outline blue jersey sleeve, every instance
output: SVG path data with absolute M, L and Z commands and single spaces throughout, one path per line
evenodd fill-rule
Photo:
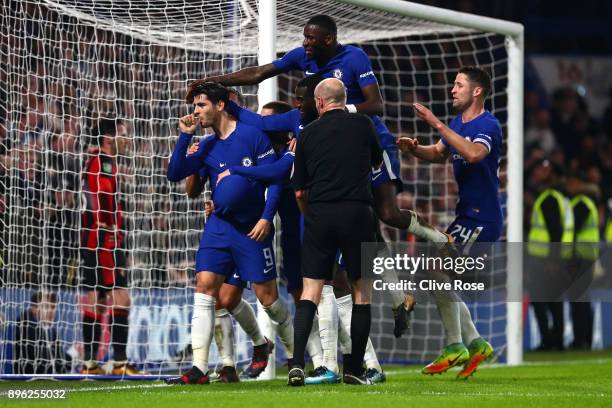
M 491 123 L 481 129 L 473 138 L 472 142 L 484 145 L 487 149 L 489 153 L 499 145 L 501 144 L 501 130 L 499 126 L 495 123 Z
M 232 101 L 229 102 L 228 109 L 228 113 L 235 117 L 241 122 L 248 125 L 253 126 L 265 132 L 276 132 L 293 131 L 299 123 L 300 117 L 298 109 L 294 109 L 288 112 L 281 114 L 276 114 L 264 116 L 241 107 Z
M 303 47 L 298 47 L 288 52 L 282 57 L 272 62 L 276 69 L 282 72 L 287 72 L 293 70 L 302 70 L 301 63 L 305 58 L 305 51 Z
M 377 84 L 377 80 L 375 76 L 372 68 L 371 63 L 366 53 L 362 49 L 357 48 L 355 52 L 351 56 L 351 60 L 352 60 L 350 65 L 353 71 L 354 79 L 356 83 L 358 83 L 360 88 L 373 84 Z
M 262 131 L 257 136 L 256 146 L 255 150 L 256 154 L 256 166 L 265 165 L 273 164 L 276 160 L 276 155 L 267 137 Z M 282 182 L 276 182 L 268 186 L 266 201 L 264 210 L 261 218 L 265 219 L 272 222 L 277 210 L 282 190 Z
M 201 143 L 197 152 L 188 156 L 186 155 L 188 147 L 193 135 L 181 133 L 178 140 L 169 162 L 167 173 L 168 181 L 177 182 L 187 177 L 200 171 L 203 164 L 201 154 L 197 154 L 204 149 Z
M 230 166 L 229 170 L 231 174 L 236 174 L 248 177 L 265 182 L 279 182 L 288 178 L 294 161 L 295 155 L 292 151 L 288 151 L 278 160 L 270 164 L 264 164 L 256 166 L 251 166 L 247 167 L 243 166 Z

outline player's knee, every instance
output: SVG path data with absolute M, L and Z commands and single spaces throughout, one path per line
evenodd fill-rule
M 272 280 L 264 283 L 253 284 L 253 288 L 255 292 L 257 298 L 264 307 L 268 307 L 272 305 L 278 298 L 278 293 L 276 289 L 276 280 Z
M 401 215 L 397 207 L 391 203 L 386 202 L 376 207 L 376 212 L 379 219 L 386 224 L 392 224 L 398 222 Z

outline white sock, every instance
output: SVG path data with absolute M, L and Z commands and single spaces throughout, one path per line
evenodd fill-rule
M 411 233 L 417 237 L 431 242 L 444 243 L 448 243 L 448 236 L 441 232 L 437 230 L 433 227 L 427 223 L 413 211 L 408 211 L 411 213 L 412 217 L 411 223 L 407 231 Z
M 461 327 L 460 320 L 459 303 L 451 297 L 449 293 L 447 292 L 434 291 L 434 296 L 439 313 L 443 324 L 446 330 L 448 344 L 451 344 L 461 342 Z
M 365 351 L 364 357 L 366 368 L 369 369 L 373 368 L 380 372 L 383 372 L 379 362 L 371 340 L 372 339 L 368 338 Z
M 234 309 L 230 311 L 231 314 L 252 341 L 255 346 L 261 345 L 265 343 L 265 339 L 260 330 L 257 319 L 252 307 L 242 298 L 240 302 Z
M 323 352 L 323 365 L 331 371 L 335 373 L 339 372 L 337 361 L 338 321 L 338 308 L 333 290 L 333 286 L 328 285 L 324 285 L 323 288 L 320 302 L 318 306 L 319 322 L 319 330 Z
M 340 347 L 341 353 L 344 355 L 351 354 L 352 350 L 352 344 L 350 334 L 345 327 L 340 319 L 338 326 L 338 339 Z
M 465 303 L 466 302 L 460 302 L 459 305 L 461 332 L 464 343 L 468 345 L 475 339 L 481 337 L 474 324 L 470 314 L 469 309 Z
M 345 296 L 337 299 L 338 309 L 338 314 L 340 318 L 339 336 L 342 355 L 344 355 L 352 353 L 350 333 L 352 311 L 353 303 L 351 294 Z M 382 370 L 372 343 L 370 338 L 368 338 L 365 351 L 364 358 L 367 368 L 374 368 L 381 372 Z
M 291 317 L 285 304 L 284 304 L 279 297 L 271 306 L 264 306 L 264 309 L 272 321 L 278 324 L 277 328 L 279 337 L 285 348 L 285 353 L 288 359 L 293 358 L 294 342 L 294 330 Z
M 339 321 L 339 338 L 342 355 L 350 354 L 352 351 L 352 344 L 350 336 L 350 331 L 352 311 L 353 302 L 352 301 L 352 297 L 350 294 L 336 299 Z
M 311 331 L 308 339 L 306 348 L 308 353 L 312 360 L 313 364 L 315 368 L 324 365 L 324 360 L 321 339 L 319 332 L 319 317 L 315 314 Z
M 213 330 L 215 322 L 215 297 L 200 293 L 194 293 L 194 307 L 193 311 L 191 332 L 193 355 L 193 364 L 204 373 L 208 373 L 208 366 L 209 350 L 213 335 Z
M 229 312 L 225 309 L 220 309 L 215 311 L 215 325 L 214 336 L 218 351 L 222 362 L 222 366 L 235 366 L 234 357 L 234 330 L 232 321 Z

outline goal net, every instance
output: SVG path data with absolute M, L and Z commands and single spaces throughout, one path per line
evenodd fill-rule
M 168 183 L 165 170 L 177 136 L 177 118 L 189 112 L 183 98 L 189 81 L 257 65 L 259 5 L 255 0 L 216 1 L 168 0 L 161 2 L 146 0 L 8 0 L 1 7 L 0 53 L 3 63 L 0 67 L 0 245 L 2 264 L 0 279 L 0 373 L 23 373 L 31 362 L 43 374 L 78 373 L 83 357 L 82 311 L 87 287 L 80 278 L 83 261 L 80 240 L 84 167 L 96 143 L 98 120 L 105 118 L 120 119 L 128 125 L 129 152 L 117 158 L 118 201 L 123 211 L 127 277 L 131 296 L 127 352 L 129 360 L 149 373 L 160 374 L 188 365 L 195 254 L 204 223 L 204 196 L 188 200 L 183 183 Z M 276 23 L 278 56 L 301 44 L 303 24 L 315 13 L 329 14 L 337 20 L 340 42 L 359 45 L 369 55 L 384 98 L 386 124 L 395 136 L 417 135 L 421 143 L 435 143 L 437 135 L 415 118 L 410 104 L 417 101 L 427 104 L 445 122 L 452 118 L 449 89 L 458 68 L 465 64 L 485 67 L 493 78 L 493 91 L 487 106 L 501 122 L 506 136 L 508 117 L 508 53 L 506 36 L 332 1 L 305 0 L 300 2 L 278 1 Z M 371 336 L 380 360 L 387 363 L 422 362 L 434 356 L 444 344 L 444 334 L 435 305 L 426 304 L 416 309 L 409 334 L 398 340 L 393 337 L 391 306 L 383 297 L 376 299 Z M 452 221 L 457 192 L 450 165 L 429 165 L 404 156 L 400 175 L 406 189 L 397 197 L 401 208 L 413 208 L 441 229 Z M 492 296 L 469 304 L 478 328 L 502 354 L 506 343 L 506 298 Z M 103 314 L 98 361 L 112 361 L 110 317 Z M 279 99 L 289 101 L 301 72 L 279 77 Z M 236 357 L 239 364 L 250 360 L 251 344 L 237 326 Z M 257 110 L 257 86 L 241 87 L 247 107 Z M 408 239 L 405 232 L 385 228 L 387 239 L 399 241 Z M 501 165 L 502 199 L 505 195 L 506 145 Z M 282 254 L 277 244 L 279 272 L 282 276 Z M 213 344 L 210 362 L 219 361 Z M 246 290 L 245 295 L 254 305 L 254 296 Z M 283 364 L 283 354 L 279 351 L 276 358 Z

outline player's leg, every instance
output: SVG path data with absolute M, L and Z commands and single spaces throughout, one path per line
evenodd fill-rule
M 237 284 L 228 283 L 227 278 L 219 290 L 219 295 L 216 302 L 215 309 L 215 318 L 214 337 L 222 364 L 222 368 L 218 373 L 220 382 L 230 383 L 239 381 L 238 375 L 236 371 L 234 357 L 234 329 L 232 320 L 228 310 L 235 308 L 242 298 L 242 289 L 240 279 Z
M 82 374 L 89 375 L 105 374 L 104 370 L 97 365 L 97 356 L 101 335 L 101 324 L 100 320 L 104 310 L 105 296 L 105 292 L 97 289 L 101 287 L 103 278 L 101 269 L 98 266 L 98 259 L 96 250 L 82 249 L 81 252 L 82 263 L 81 272 L 81 287 L 84 293 L 82 308 L 82 326 L 84 350 L 84 366 L 81 371 Z
M 285 277 L 287 281 L 287 291 L 292 295 L 295 304 L 300 300 L 302 291 L 301 258 L 302 245 L 301 240 L 301 214 L 295 200 L 295 196 L 292 191 L 291 194 L 281 196 L 278 212 L 281 220 L 281 245 L 283 253 L 283 269 Z M 323 354 L 321 340 L 319 332 L 319 317 L 315 315 L 311 332 L 308 339 L 307 346 L 307 351 L 311 358 L 315 368 L 323 365 Z
M 339 268 L 334 275 L 334 292 L 337 297 L 338 313 L 339 318 L 338 333 L 338 338 L 344 362 L 348 361 L 352 346 L 350 336 L 353 301 L 349 282 L 344 268 Z M 371 340 L 372 339 L 368 338 L 365 351 L 364 358 L 366 369 L 366 377 L 370 379 L 373 383 L 377 383 L 386 381 L 386 376 L 379 362 Z
M 333 214 L 333 208 L 329 209 L 327 205 L 316 205 L 310 207 L 305 223 L 302 258 L 303 287 L 301 299 L 296 303 L 295 321 L 295 351 L 293 364 L 288 375 L 288 384 L 294 386 L 303 386 L 305 382 L 304 365 L 304 358 L 305 340 L 311 331 L 314 317 L 321 298 L 324 282 L 332 279 L 332 269 L 337 249 L 337 243 L 334 230 L 330 226 L 330 218 Z
M 347 384 L 363 385 L 372 383 L 366 376 L 363 367 L 363 362 L 371 324 L 371 304 L 372 284 L 371 279 L 362 268 L 362 260 L 361 245 L 365 242 L 375 242 L 376 220 L 373 210 L 368 206 L 357 204 L 343 206 L 342 218 L 346 217 L 340 225 L 346 228 L 338 227 L 340 247 L 346 267 L 347 273 L 352 286 L 353 302 L 350 331 L 352 345 L 350 358 L 345 362 L 343 381 Z M 364 264 L 372 264 L 366 260 Z
M 183 376 L 166 381 L 170 384 L 209 384 L 208 366 L 209 350 L 213 337 L 215 322 L 215 306 L 221 286 L 228 276 L 234 271 L 235 267 L 229 248 L 231 240 L 226 223 L 213 216 L 209 220 L 201 240 L 200 247 L 196 255 L 196 282 L 194 294 L 194 302 L 191 332 L 193 356 L 193 367 Z
M 293 358 L 293 340 L 294 332 L 290 314 L 286 305 L 278 295 L 276 279 L 276 266 L 272 241 L 273 233 L 263 242 L 256 242 L 236 229 L 232 233 L 232 256 L 243 280 L 250 282 L 254 293 L 273 323 L 277 325 L 277 333 L 285 348 L 285 353 L 289 359 Z
M 338 333 L 338 313 L 336 301 L 334 294 L 332 283 L 328 281 L 323 285 L 320 301 L 318 305 L 318 327 L 314 327 L 317 320 L 317 314 L 313 319 L 313 327 L 311 331 L 311 337 L 316 329 L 322 349 L 323 360 L 320 364 L 316 364 L 313 359 L 314 370 L 308 374 L 305 383 L 310 384 L 335 383 L 340 381 L 337 359 Z
M 274 343 L 266 338 L 262 334 L 255 314 L 251 306 L 242 298 L 242 294 L 245 284 L 240 277 L 239 273 L 235 271 L 226 281 L 221 290 L 218 306 L 223 306 L 234 318 L 249 337 L 253 343 L 253 350 L 251 362 L 240 374 L 239 378 L 246 379 L 252 379 L 256 378 L 264 371 L 268 364 L 269 356 L 272 352 L 274 347 Z M 229 348 L 229 341 L 221 339 L 221 335 L 230 329 L 227 325 L 221 334 L 215 329 L 215 338 L 219 344 L 220 339 L 227 343 L 224 349 Z M 233 372 L 231 368 L 227 368 L 221 372 L 229 380 L 234 380 Z M 230 361 L 227 355 L 224 359 L 229 363 Z M 234 367 L 234 365 L 224 365 L 225 367 Z M 233 355 L 233 339 L 232 341 L 232 357 Z
M 124 376 L 142 375 L 143 373 L 130 364 L 128 362 L 126 351 L 128 336 L 129 338 L 129 321 L 130 299 L 129 290 L 125 288 L 127 281 L 120 280 L 116 280 L 116 287 L 110 294 L 112 303 L 111 316 L 111 341 L 114 351 L 113 360 L 114 358 L 112 374 Z
M 128 363 L 126 351 L 127 343 L 129 335 L 129 314 L 131 301 L 128 286 L 127 274 L 125 269 L 127 262 L 123 250 L 118 249 L 113 252 L 114 269 L 113 272 L 112 292 L 110 292 L 112 306 L 110 319 L 111 327 L 111 341 L 114 352 L 114 360 L 112 374 L 124 376 L 140 375 L 145 374 Z

